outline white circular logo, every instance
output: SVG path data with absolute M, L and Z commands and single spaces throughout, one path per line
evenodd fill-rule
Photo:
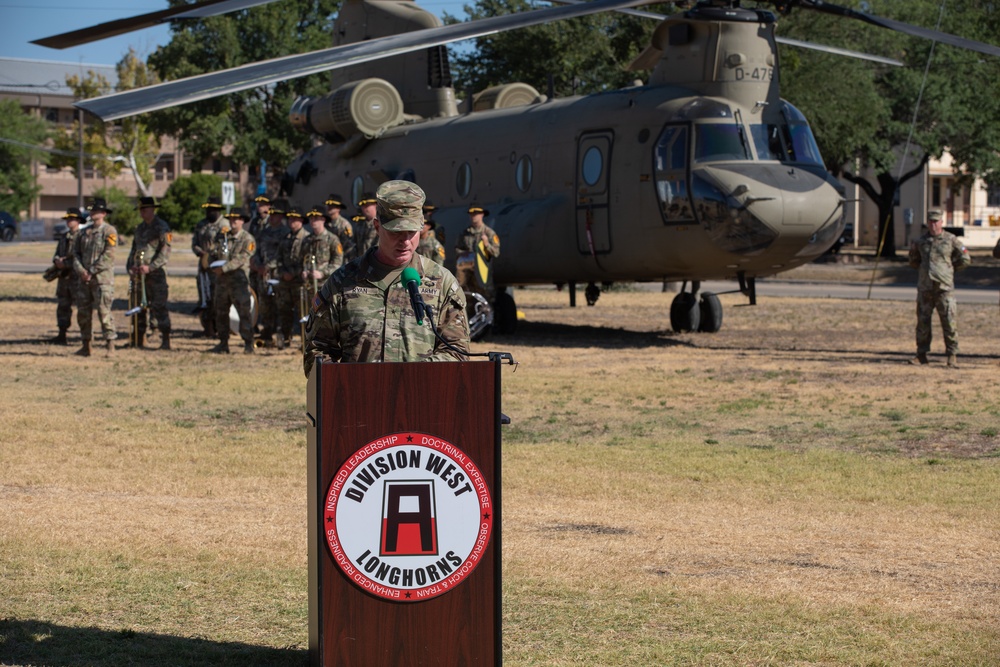
M 327 493 L 323 516 L 327 543 L 333 559 L 351 581 L 373 595 L 394 601 L 415 602 L 443 594 L 462 582 L 478 565 L 490 540 L 493 522 L 493 510 L 487 481 L 471 458 L 455 445 L 434 436 L 403 431 L 374 440 L 352 454 L 335 475 Z

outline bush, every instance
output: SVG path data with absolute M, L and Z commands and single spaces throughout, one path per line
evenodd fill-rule
M 138 225 L 142 221 L 137 208 L 137 200 L 119 188 L 113 187 L 95 189 L 91 196 L 104 198 L 112 212 L 108 217 L 108 221 L 115 227 L 120 236 L 131 236 Z
M 192 231 L 198 222 L 204 218 L 202 206 L 210 196 L 221 197 L 223 177 L 211 174 L 194 174 L 179 177 L 171 184 L 161 202 L 158 215 L 167 222 L 174 231 Z

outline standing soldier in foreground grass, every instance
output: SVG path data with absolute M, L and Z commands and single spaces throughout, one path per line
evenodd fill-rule
M 54 271 L 57 281 L 56 297 L 57 301 L 57 323 L 59 331 L 58 335 L 49 342 L 54 344 L 67 345 L 67 332 L 72 322 L 72 308 L 77 299 L 77 292 L 79 288 L 79 279 L 73 268 L 73 260 L 76 242 L 82 220 L 82 214 L 78 208 L 69 208 L 63 218 L 66 222 L 67 231 L 59 237 L 56 250 L 53 258 L 53 265 L 45 274 L 47 280 L 51 280 L 49 271 Z
M 170 258 L 172 239 L 172 233 L 168 224 L 156 214 L 157 204 L 153 197 L 140 197 L 139 210 L 142 221 L 136 228 L 126 268 L 136 281 L 143 281 L 151 314 L 159 328 L 161 339 L 160 349 L 170 350 L 171 322 L 167 305 L 169 290 L 165 268 Z M 147 325 L 147 314 L 144 308 L 137 315 L 137 347 L 144 348 Z
M 920 365 L 927 364 L 932 335 L 931 328 L 932 313 L 937 310 L 940 320 L 946 348 L 948 367 L 958 368 L 957 303 L 953 295 L 954 285 L 954 271 L 966 268 L 971 262 L 968 252 L 960 240 L 951 233 L 943 231 L 943 216 L 941 210 L 931 210 L 928 215 L 927 231 L 911 245 L 909 252 L 909 265 L 919 271 L 918 284 L 916 340 L 917 353 L 910 363 Z
M 82 356 L 91 356 L 93 310 L 97 310 L 108 355 L 112 354 L 116 337 L 111 309 L 114 295 L 114 256 L 118 238 L 116 229 L 104 220 L 111 212 L 103 198 L 95 198 L 89 208 L 92 225 L 78 236 L 72 265 L 80 280 L 78 295 L 78 321 L 81 331 L 82 347 L 75 354 Z

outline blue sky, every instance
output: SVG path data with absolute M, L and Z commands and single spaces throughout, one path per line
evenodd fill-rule
M 0 57 L 7 57 L 114 65 L 132 46 L 142 58 L 154 51 L 158 45 L 168 42 L 170 38 L 169 27 L 160 26 L 65 50 L 56 50 L 30 44 L 31 40 L 53 35 L 113 20 L 164 9 L 169 6 L 167 0 L 0 0 Z M 446 12 L 458 17 L 465 17 L 463 5 L 472 0 L 418 0 L 419 5 L 439 16 Z

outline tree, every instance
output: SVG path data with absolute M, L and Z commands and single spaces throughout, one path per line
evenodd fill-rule
M 817 52 L 781 47 L 782 94 L 805 113 L 810 120 L 829 171 L 859 185 L 877 205 L 882 257 L 895 256 L 893 214 L 901 184 L 921 174 L 926 161 L 949 150 L 966 176 L 981 175 L 988 179 L 1000 178 L 1000 132 L 994 124 L 1000 105 L 988 92 L 1000 73 L 1000 59 L 908 36 L 853 20 L 800 10 L 783 20 L 779 29 L 782 35 L 890 56 L 907 63 L 905 67 L 894 67 Z M 941 4 L 935 0 L 913 0 L 907 3 L 867 2 L 872 13 L 913 24 L 934 28 L 941 17 L 940 30 L 988 43 L 996 32 L 999 9 L 986 2 L 966 2 L 939 16 Z M 917 166 L 902 174 L 900 167 L 904 157 Z M 860 175 L 863 168 L 871 168 L 876 175 L 872 181 Z M 908 146 L 909 156 L 900 153 Z
M 173 24 L 171 41 L 150 56 L 148 62 L 163 80 L 172 80 L 278 57 L 331 47 L 332 17 L 339 5 L 338 0 L 285 0 L 221 16 Z M 329 76 L 313 75 L 153 113 L 153 124 L 160 133 L 176 136 L 196 165 L 222 153 L 223 147 L 231 147 L 233 160 L 239 165 L 256 165 L 261 158 L 270 164 L 285 165 L 299 152 L 310 148 L 311 137 L 293 130 L 286 117 L 291 104 L 300 95 L 320 96 L 329 92 Z M 171 0 L 171 6 L 185 5 L 184 0 Z
M 551 75 L 554 95 L 561 96 L 593 93 L 623 87 L 632 83 L 638 75 L 625 69 L 646 46 L 656 22 L 619 13 L 610 12 L 492 34 L 475 40 L 475 51 L 452 54 L 453 72 L 456 89 L 478 91 L 503 83 L 518 82 L 528 83 L 543 93 L 547 92 Z M 525 11 L 536 8 L 526 0 L 477 0 L 473 6 L 464 6 L 470 20 Z M 448 16 L 445 22 L 455 22 L 456 18 Z
M 191 174 L 193 175 L 179 177 L 171 184 L 160 203 L 159 215 L 170 224 L 171 228 L 178 231 L 191 231 L 204 216 L 202 206 L 207 200 L 209 196 L 219 196 L 223 180 L 220 176 L 212 174 Z
M 5 210 L 16 216 L 20 216 L 20 212 L 28 208 L 41 189 L 30 167 L 32 159 L 47 163 L 48 155 L 36 147 L 42 145 L 49 136 L 49 125 L 43 120 L 24 112 L 17 100 L 2 100 L 0 104 L 0 173 L 0 210 Z
M 137 189 L 143 197 L 152 195 L 149 187 L 151 170 L 159 156 L 159 141 L 157 135 L 148 130 L 144 116 L 133 116 L 109 125 L 93 118 L 85 124 L 83 134 L 84 151 L 97 174 L 104 178 L 117 178 L 124 168 L 128 168 L 135 179 Z M 118 92 L 156 83 L 157 79 L 131 48 L 116 66 L 118 81 L 113 90 Z M 110 82 L 102 75 L 89 70 L 84 78 L 74 74 L 65 79 L 77 99 L 86 99 L 110 93 L 112 89 Z M 55 139 L 56 147 L 65 153 L 53 158 L 53 163 L 61 167 L 69 166 L 76 172 L 79 163 L 74 155 L 80 151 L 80 127 L 78 118 L 69 132 L 58 134 Z

